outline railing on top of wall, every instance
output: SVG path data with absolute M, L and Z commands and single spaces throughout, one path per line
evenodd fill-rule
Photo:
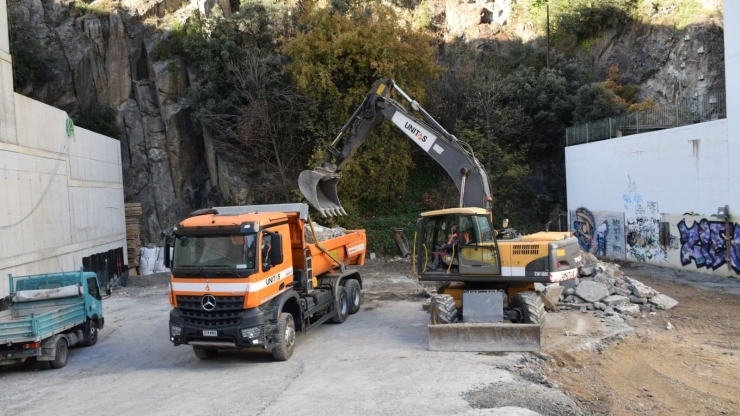
M 716 92 L 703 95 L 695 98 L 679 100 L 672 104 L 660 104 L 649 110 L 637 111 L 621 116 L 608 118 L 567 128 L 566 133 L 566 146 L 582 144 L 618 137 L 666 129 L 726 118 L 726 98 L 724 92 Z

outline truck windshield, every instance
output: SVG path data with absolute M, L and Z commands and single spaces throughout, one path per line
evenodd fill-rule
M 233 235 L 183 236 L 177 236 L 175 245 L 173 267 L 185 267 L 189 266 L 208 267 L 225 266 L 235 269 L 255 269 L 256 239 L 256 234 L 235 234 Z

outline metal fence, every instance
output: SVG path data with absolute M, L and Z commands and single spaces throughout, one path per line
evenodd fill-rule
M 604 119 L 597 121 L 566 128 L 566 146 L 570 146 L 634 134 L 643 133 L 726 118 L 726 100 L 724 92 L 717 92 L 690 99 L 684 99 L 671 104 L 658 104 L 653 109 L 633 112 L 626 115 Z

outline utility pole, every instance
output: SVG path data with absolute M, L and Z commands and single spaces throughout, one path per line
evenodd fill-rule
M 546 6 L 547 16 L 546 18 L 547 22 L 547 68 L 549 71 L 550 67 L 550 22 L 549 5 L 549 1 Z

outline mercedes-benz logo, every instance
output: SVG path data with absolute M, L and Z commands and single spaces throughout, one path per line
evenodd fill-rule
M 211 311 L 215 309 L 216 305 L 216 298 L 212 295 L 208 294 L 202 297 L 201 304 L 202 308 L 207 311 Z

